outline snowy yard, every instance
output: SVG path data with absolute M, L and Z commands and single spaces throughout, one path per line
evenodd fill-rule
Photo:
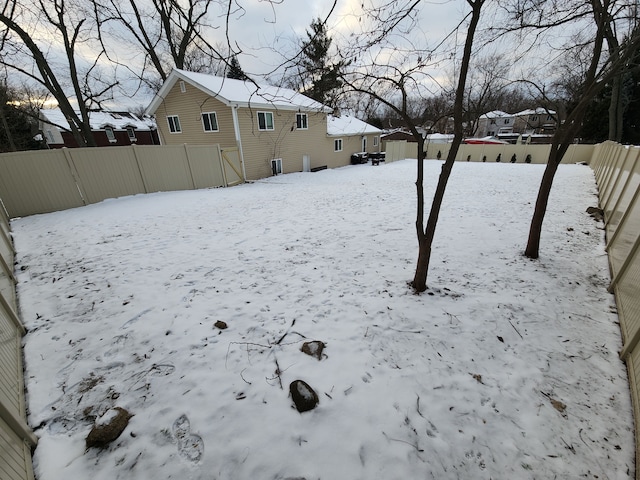
M 415 233 L 415 159 L 374 167 L 362 165 L 311 173 L 290 174 L 232 188 L 153 194 L 111 200 L 78 209 L 14 220 L 19 300 L 26 328 L 25 349 L 29 420 L 40 440 L 33 459 L 38 480 L 193 479 L 303 479 L 308 480 L 634 478 L 633 420 L 625 366 L 617 356 L 621 344 L 614 299 L 606 290 L 609 278 L 602 226 L 584 211 L 597 203 L 594 175 L 588 166 L 561 165 L 544 227 L 540 260 L 534 261 L 522 257 L 543 165 L 459 163 L 454 168 L 437 231 L 426 294 L 414 295 L 407 284 L 413 276 L 417 252 Z M 103 450 L 84 446 L 95 419 L 112 407 L 122 407 L 133 415 L 122 435 Z M 291 381 L 305 380 L 320 396 L 317 408 L 299 414 L 288 392 Z M 426 191 L 429 204 L 441 163 L 426 161 Z M 315 339 L 327 345 L 320 360 L 301 352 L 302 344 Z

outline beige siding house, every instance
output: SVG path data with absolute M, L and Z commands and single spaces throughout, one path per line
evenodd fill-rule
M 245 179 L 249 180 L 263 178 L 274 174 L 306 171 L 325 166 L 340 166 L 349 164 L 349 156 L 342 156 L 337 160 L 327 134 L 327 118 L 331 109 L 292 90 L 175 69 L 171 74 L 147 109 L 148 114 L 155 115 L 161 144 L 219 144 L 221 148 L 238 149 Z
M 329 115 L 327 119 L 327 134 L 329 142 L 328 148 L 333 151 L 333 162 L 327 166 L 331 167 L 340 166 L 350 163 L 351 155 L 357 153 L 372 153 L 381 151 L 381 143 L 380 138 L 383 131 L 371 125 L 352 116 L 346 115 L 337 116 Z

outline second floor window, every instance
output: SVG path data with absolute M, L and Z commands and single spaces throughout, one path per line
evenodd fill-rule
M 171 133 L 181 133 L 181 128 L 179 120 L 179 118 L 176 114 L 171 116 L 167 116 L 168 126 L 169 124 L 169 129 Z
M 308 121 L 307 114 L 305 113 L 297 113 L 296 116 L 296 128 L 299 129 L 308 129 Z
M 274 130 L 273 112 L 258 112 L 257 117 L 258 115 L 258 124 L 259 130 Z
M 131 127 L 127 127 L 126 130 L 130 141 L 135 141 L 136 139 L 135 130 Z
M 205 132 L 215 132 L 219 131 L 218 126 L 217 117 L 215 112 L 207 112 L 202 114 L 202 119 L 203 127 Z

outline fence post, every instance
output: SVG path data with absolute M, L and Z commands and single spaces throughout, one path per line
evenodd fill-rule
M 189 153 L 188 146 L 185 142 L 183 145 L 187 164 L 190 176 L 190 177 L 192 188 L 194 191 L 196 188 L 196 186 L 190 161 L 190 157 Z
M 80 180 L 79 175 L 77 171 L 74 163 L 69 149 L 63 146 L 62 150 L 70 172 L 73 178 L 82 201 L 84 205 L 88 204 L 85 193 Z
M 139 175 L 140 175 L 141 181 L 142 182 L 145 193 L 149 193 L 149 190 L 145 181 L 145 179 L 139 160 L 137 150 L 137 144 L 136 146 L 135 144 L 131 146 Z
M 638 153 L 640 150 L 636 150 L 636 156 L 629 174 L 613 206 L 611 212 L 616 212 L 625 193 L 629 187 L 634 176 L 633 172 L 635 171 L 638 166 L 638 161 L 639 157 Z M 620 226 L 624 223 L 631 208 L 626 208 L 618 225 L 611 238 L 607 242 L 607 248 L 614 240 Z M 629 205 L 633 205 L 637 200 L 640 189 L 637 189 L 633 195 Z M 609 218 L 605 218 L 605 226 L 609 226 Z

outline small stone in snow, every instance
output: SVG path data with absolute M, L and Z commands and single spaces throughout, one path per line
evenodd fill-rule
M 219 320 L 215 322 L 214 326 L 217 328 L 222 330 L 227 329 L 227 323 Z
M 322 357 L 323 351 L 326 345 L 321 341 L 312 341 L 310 342 L 305 342 L 302 346 L 301 351 L 306 354 L 314 357 L 321 361 Z
M 301 413 L 315 408 L 319 402 L 319 399 L 317 394 L 307 383 L 302 380 L 295 380 L 290 385 L 290 393 L 297 409 Z
M 132 416 L 128 411 L 120 407 L 110 409 L 97 419 L 94 426 L 86 438 L 86 448 L 96 447 L 103 448 L 113 441 L 118 438 L 128 425 L 129 420 Z

